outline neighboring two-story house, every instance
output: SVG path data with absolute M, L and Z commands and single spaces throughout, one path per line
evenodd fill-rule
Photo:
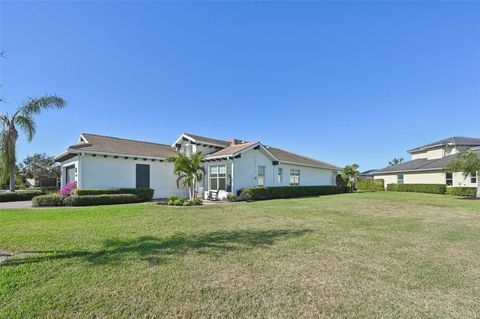
M 408 151 L 411 155 L 411 160 L 403 163 L 376 170 L 373 173 L 375 179 L 383 179 L 386 184 L 414 184 L 418 183 L 431 184 L 445 184 L 449 186 L 462 186 L 477 187 L 477 176 L 473 174 L 466 177 L 462 172 L 447 173 L 445 170 L 449 163 L 453 161 L 458 155 L 462 151 L 469 149 L 476 151 L 480 154 L 480 138 L 460 137 L 451 137 L 446 139 L 415 148 Z
M 62 178 L 61 182 L 62 186 L 71 181 L 77 181 L 78 188 L 151 188 L 155 190 L 154 198 L 166 197 L 173 194 L 182 195 L 186 193 L 184 189 L 179 189 L 176 183 L 177 177 L 173 173 L 173 164 L 165 160 L 180 152 L 189 155 L 196 152 L 205 153 L 204 165 L 205 175 L 197 192 L 202 195 L 215 191 L 219 198 L 225 198 L 230 193 L 237 194 L 242 187 L 271 186 L 290 186 L 335 185 L 335 177 L 340 167 L 317 160 L 265 145 L 260 142 L 247 142 L 236 139 L 230 141 L 214 139 L 191 134 L 183 134 L 171 145 L 152 143 L 84 133 L 80 137 L 77 144 L 71 146 L 64 152 L 55 157 L 56 161 L 61 163 Z

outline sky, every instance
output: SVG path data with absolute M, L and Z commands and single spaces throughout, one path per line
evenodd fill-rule
M 264 143 L 341 166 L 357 162 L 362 170 L 384 167 L 394 156 L 409 159 L 408 149 L 451 136 L 480 136 L 480 2 L 190 2 L 128 1 L 39 2 L 1 1 L 0 6 L 0 47 L 7 57 L 1 60 L 0 94 L 7 103 L 0 104 L 0 113 L 11 112 L 29 97 L 55 93 L 68 101 L 67 109 L 46 111 L 37 118 L 37 134 L 30 144 L 21 136 L 18 145 L 18 160 L 37 152 L 57 154 L 76 142 L 80 133 L 84 132 L 170 144 L 184 132 L 222 139 L 236 138 Z

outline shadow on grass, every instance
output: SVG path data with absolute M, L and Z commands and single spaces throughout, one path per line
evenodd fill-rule
M 5 261 L 3 266 L 10 266 L 54 260 L 67 260 L 71 259 L 80 262 L 85 261 L 93 265 L 118 264 L 128 260 L 137 259 L 145 260 L 153 264 L 158 264 L 168 262 L 169 258 L 184 255 L 189 252 L 220 257 L 229 252 L 253 249 L 257 247 L 266 248 L 273 245 L 278 241 L 290 238 L 302 236 L 310 232 L 307 228 L 302 230 L 256 230 L 222 231 L 199 234 L 178 234 L 165 238 L 161 238 L 150 236 L 143 236 L 128 240 L 114 239 L 105 241 L 101 249 L 94 251 L 85 250 L 71 251 L 37 251 L 35 256 L 11 258 Z

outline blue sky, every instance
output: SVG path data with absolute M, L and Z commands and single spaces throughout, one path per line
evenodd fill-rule
M 68 110 L 44 112 L 38 119 L 38 133 L 30 145 L 22 138 L 19 143 L 19 159 L 35 152 L 58 153 L 75 142 L 81 131 L 171 144 L 183 131 L 225 139 L 235 138 L 262 142 L 339 165 L 358 163 L 363 170 L 385 166 L 393 157 L 408 157 L 407 149 L 450 136 L 480 136 L 480 2 L 280 2 L 114 2 L 32 2 L 2 1 L 0 5 L 1 49 L 6 51 L 7 58 L 1 61 L 1 94 L 7 103 L 0 106 L 2 112 L 13 110 L 25 97 L 56 93 L 68 101 Z

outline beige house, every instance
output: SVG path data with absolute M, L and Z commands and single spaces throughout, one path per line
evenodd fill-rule
M 464 176 L 462 172 L 446 173 L 445 169 L 449 163 L 453 161 L 458 155 L 462 151 L 469 149 L 476 150 L 480 155 L 480 138 L 460 137 L 451 137 L 446 139 L 415 148 L 408 151 L 411 155 L 411 160 L 400 164 L 391 166 L 377 170 L 373 174 L 375 179 L 384 179 L 385 185 L 390 184 L 413 184 L 417 183 L 430 184 L 445 184 L 449 186 L 458 186 L 477 187 L 477 179 L 475 175 Z

